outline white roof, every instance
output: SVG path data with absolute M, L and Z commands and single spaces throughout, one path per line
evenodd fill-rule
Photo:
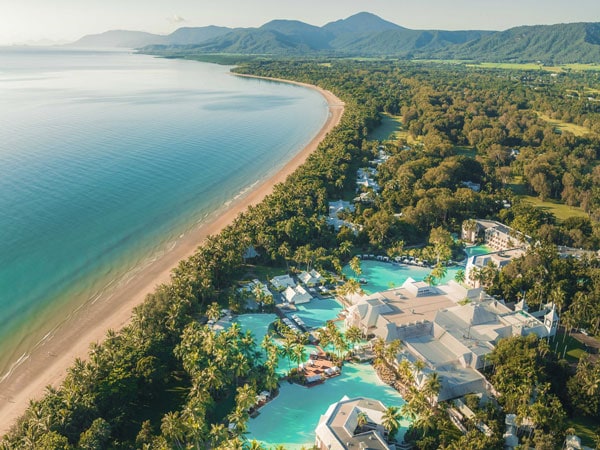
M 282 289 L 289 286 L 295 287 L 295 283 L 293 279 L 287 274 L 284 275 L 276 276 L 271 279 L 270 281 L 273 286 L 278 289 Z
M 298 304 L 302 303 L 306 303 L 312 300 L 312 296 L 301 286 L 299 285 L 295 287 L 287 287 L 283 294 L 286 300 L 290 303 Z

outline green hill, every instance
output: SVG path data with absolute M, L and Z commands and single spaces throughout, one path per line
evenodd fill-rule
M 523 26 L 484 36 L 479 40 L 455 47 L 448 47 L 434 55 L 428 54 L 427 57 L 433 57 L 451 59 L 471 59 L 488 62 L 534 62 L 539 61 L 549 64 L 590 63 L 600 63 L 600 23 L 574 23 L 544 26 Z
M 576 63 L 600 63 L 600 23 L 581 23 L 529 26 L 522 26 L 499 32 L 480 30 L 453 31 L 435 30 L 414 30 L 402 27 L 370 13 L 362 12 L 347 18 L 335 21 L 320 27 L 293 20 L 273 20 L 258 28 L 243 28 L 233 29 L 222 27 L 181 28 L 166 36 L 127 31 L 112 31 L 96 35 L 85 36 L 73 45 L 93 47 L 140 47 L 143 53 L 179 56 L 206 54 L 321 56 L 381 57 L 466 60 L 488 62 L 563 64 Z

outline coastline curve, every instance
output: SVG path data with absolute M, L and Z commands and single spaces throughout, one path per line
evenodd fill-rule
M 85 359 L 88 354 L 89 345 L 94 342 L 101 342 L 109 329 L 118 330 L 129 324 L 133 309 L 160 285 L 170 281 L 171 272 L 180 261 L 190 257 L 209 235 L 217 234 L 250 206 L 258 204 L 272 192 L 274 186 L 285 181 L 287 177 L 303 164 L 329 132 L 340 123 L 344 110 L 344 103 L 331 92 L 314 85 L 289 80 L 231 73 L 240 77 L 255 78 L 296 85 L 315 90 L 323 96 L 329 109 L 328 117 L 321 128 L 305 147 L 298 152 L 280 169 L 270 177 L 255 184 L 252 188 L 235 197 L 209 216 L 197 227 L 186 234 L 159 258 L 144 267 L 125 283 L 118 286 L 105 299 L 97 299 L 74 312 L 60 328 L 55 330 L 16 366 L 12 368 L 10 375 L 0 381 L 0 436 L 5 434 L 26 409 L 30 399 L 40 399 L 48 386 L 58 387 L 64 379 L 68 369 L 77 358 Z

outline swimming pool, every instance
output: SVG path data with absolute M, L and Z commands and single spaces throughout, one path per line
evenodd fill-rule
M 361 286 L 363 290 L 369 294 L 390 289 L 396 287 L 400 286 L 410 277 L 417 281 L 421 281 L 430 273 L 432 269 L 418 266 L 409 265 L 385 262 L 373 260 L 362 260 L 361 265 L 362 273 L 360 277 L 366 279 L 368 283 Z M 438 283 L 445 283 L 455 278 L 456 274 L 460 269 L 464 270 L 464 266 L 447 267 L 447 275 Z M 348 265 L 343 268 L 344 275 L 349 278 L 358 278 Z
M 371 365 L 367 364 L 344 364 L 341 376 L 330 379 L 325 383 L 310 388 L 282 381 L 278 397 L 261 408 L 258 417 L 249 419 L 247 439 L 255 439 L 268 448 L 281 444 L 287 449 L 298 449 L 315 445 L 315 429 L 321 415 L 325 413 L 330 404 L 337 402 L 346 394 L 351 398 L 360 396 L 372 398 L 382 401 L 384 405 L 401 407 L 405 402 L 396 390 L 380 381 Z M 308 303 L 299 305 L 296 312 L 309 327 L 317 327 L 324 326 L 328 320 L 335 319 L 343 308 L 339 302 L 333 299 L 315 299 Z M 267 332 L 269 324 L 278 318 L 275 314 L 244 314 L 236 318 L 242 329 L 252 331 L 258 346 Z M 288 361 L 281 357 L 277 372 L 284 376 L 288 371 Z M 409 420 L 403 419 L 398 435 L 400 439 L 410 424 Z M 306 345 L 307 358 L 317 347 Z
M 495 250 L 485 245 L 479 245 L 475 246 L 466 247 L 464 252 L 468 255 L 466 256 L 469 257 L 477 255 L 486 254 L 491 252 Z
M 325 325 L 327 321 L 336 319 L 343 308 L 339 301 L 333 298 L 327 298 L 323 299 L 313 299 L 311 302 L 298 305 L 296 313 L 304 322 L 309 327 L 320 327 Z
M 314 445 L 315 439 L 315 429 L 321 415 L 325 413 L 330 404 L 337 402 L 345 395 L 351 398 L 360 396 L 372 398 L 382 401 L 386 407 L 391 406 L 401 407 L 405 402 L 397 391 L 380 381 L 372 367 L 367 364 L 345 364 L 341 376 L 329 379 L 326 383 L 309 388 L 285 382 L 281 384 L 279 395 L 260 409 L 260 414 L 255 418 L 249 420 L 247 439 L 256 439 L 269 449 L 281 443 L 286 449 L 297 449 Z M 397 438 L 402 438 L 410 422 L 403 418 Z

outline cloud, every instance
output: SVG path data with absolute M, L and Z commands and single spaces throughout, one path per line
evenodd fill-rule
M 186 21 L 184 18 L 176 14 L 175 15 L 168 17 L 167 20 L 172 24 L 178 24 Z

